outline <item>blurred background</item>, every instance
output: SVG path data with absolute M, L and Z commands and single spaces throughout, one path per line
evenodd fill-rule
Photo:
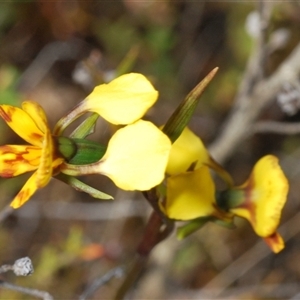
M 223 1 L 95 1 L 6 1 L 0 3 L 0 103 L 19 106 L 23 100 L 30 99 L 40 103 L 48 115 L 51 126 L 64 114 L 88 95 L 96 84 L 108 81 L 124 70 L 144 73 L 160 92 L 159 101 L 145 117 L 159 125 L 164 124 L 173 111 L 189 91 L 217 65 L 220 69 L 203 96 L 189 126 L 209 145 L 218 137 L 230 111 L 253 48 L 256 2 L 244 1 L 235 2 Z M 238 185 L 246 180 L 255 162 L 264 155 L 271 153 L 277 155 L 290 182 L 289 198 L 282 217 L 283 226 L 279 231 L 287 241 L 286 248 L 282 253 L 275 255 L 255 235 L 247 222 L 237 219 L 237 229 L 231 230 L 210 224 L 179 243 L 174 235 L 156 247 L 132 295 L 132 299 L 207 299 L 213 290 L 223 299 L 298 299 L 300 274 L 300 218 L 297 213 L 299 206 L 300 163 L 299 134 L 289 135 L 265 133 L 252 135 L 240 144 L 223 163 Z M 26 205 L 3 219 L 0 228 L 0 264 L 11 263 L 18 258 L 28 256 L 32 259 L 35 271 L 31 277 L 17 278 L 6 272 L 1 279 L 20 285 L 47 291 L 56 299 L 77 299 L 93 281 L 114 268 L 129 263 L 140 240 L 151 210 L 141 194 L 117 190 L 109 179 L 94 175 L 81 180 L 114 196 L 115 200 L 110 202 L 97 200 L 75 190 L 55 179 L 45 188 L 37 192 Z M 280 32 L 281 41 L 268 55 L 265 73 L 271 74 L 300 41 L 300 1 L 282 1 L 274 4 L 270 20 L 269 33 Z M 299 122 L 300 114 L 297 108 L 287 114 L 276 99 L 261 113 L 260 120 Z M 29 176 L 25 175 L 17 178 L 0 180 L 0 204 L 3 209 L 9 203 Z M 88 299 L 111 299 L 123 278 L 115 278 Z M 22 141 L 1 121 L 0 144 L 17 144 Z M 91 138 L 106 142 L 114 129 L 101 120 Z M 0 299 L 33 299 L 19 293 L 0 289 Z M 300 96 L 300 89 L 295 88 L 296 98 Z

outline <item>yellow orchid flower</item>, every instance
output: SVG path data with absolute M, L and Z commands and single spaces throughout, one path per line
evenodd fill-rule
M 130 73 L 121 76 L 113 80 L 107 84 L 102 84 L 96 87 L 90 95 L 89 95 L 80 103 L 65 117 L 58 122 L 54 130 L 54 133 L 59 135 L 70 123 L 86 112 L 95 112 L 109 122 L 116 125 L 123 125 L 130 124 L 140 119 L 156 101 L 158 97 L 158 93 L 149 81 L 144 75 L 137 73 Z
M 266 242 L 276 254 L 284 248 L 284 242 L 282 238 L 276 230 L 279 224 L 283 207 L 287 199 L 287 195 L 289 187 L 288 181 L 278 163 L 278 158 L 272 155 L 267 155 L 262 158 L 256 163 L 252 172 L 249 178 L 244 184 L 229 191 L 233 201 L 229 211 L 238 216 L 246 219 L 249 221 L 257 235 L 264 238 Z M 237 205 L 233 205 L 234 201 Z
M 214 215 L 216 211 L 215 194 L 215 187 L 207 166 L 203 166 L 194 171 L 186 172 L 173 176 L 167 177 L 167 183 L 166 202 L 164 206 L 164 210 L 167 216 L 172 219 L 185 221 L 205 216 L 210 216 Z
M 170 175 L 167 179 L 166 184 L 166 200 L 164 204 L 161 204 L 161 208 L 169 218 L 177 220 L 187 221 L 206 216 L 216 217 L 217 219 L 228 220 L 229 216 L 227 212 L 223 211 L 217 207 L 215 196 L 215 186 L 210 173 L 209 168 L 211 168 L 218 172 L 230 187 L 232 184 L 232 180 L 229 174 L 216 162 L 212 159 L 200 138 L 195 135 L 190 129 L 186 127 L 180 136 L 173 144 L 171 149 L 167 166 L 166 173 Z
M 167 179 L 166 198 L 164 204 L 160 203 L 161 210 L 170 218 L 175 220 L 188 221 L 203 217 L 212 217 L 212 219 L 220 220 L 227 223 L 232 221 L 232 214 L 220 209 L 217 205 L 215 195 L 215 185 L 213 181 L 208 166 L 203 165 L 194 171 L 184 172 L 180 174 L 168 177 Z
M 207 150 L 204 145 L 201 139 L 197 136 L 196 136 L 187 126 L 179 137 L 173 144 L 170 153 L 168 164 L 166 169 L 166 173 L 170 175 L 177 175 L 187 171 L 191 168 L 193 169 L 197 169 L 204 165 L 208 166 L 216 172 L 229 186 L 233 186 L 233 182 L 231 176 L 212 158 Z
M 78 165 L 74 166 L 66 163 L 63 164 L 61 171 L 65 174 L 73 176 L 93 174 L 101 174 L 108 177 L 120 188 L 124 190 L 148 190 L 162 182 L 164 178 L 164 174 L 168 159 L 169 154 L 171 147 L 171 142 L 167 136 L 153 124 L 147 121 L 140 120 L 118 130 L 112 137 L 109 142 L 105 155 L 96 163 L 85 165 Z
M 169 153 L 171 148 L 171 142 L 167 136 L 158 128 L 150 122 L 139 120 L 156 101 L 158 97 L 158 93 L 146 77 L 141 74 L 135 73 L 131 73 L 120 76 L 107 84 L 102 84 L 95 88 L 91 94 L 84 100 L 72 111 L 58 122 L 56 126 L 55 133 L 60 134 L 71 122 L 87 111 L 96 113 L 112 124 L 128 125 L 116 131 L 110 140 L 105 155 L 97 162 L 79 166 L 65 163 L 61 170 L 65 174 L 75 176 L 91 174 L 101 174 L 108 177 L 120 188 L 126 190 L 147 190 L 157 185 L 163 181 Z
M 63 161 L 63 158 L 57 156 L 53 143 L 52 136 L 48 126 L 47 119 L 43 110 L 37 103 L 29 101 L 22 102 L 22 109 L 8 105 L 0 105 L 0 116 L 7 124 L 15 132 L 30 145 L 10 145 L 0 146 L 0 177 L 13 177 L 31 171 L 35 171 L 25 184 L 21 190 L 12 201 L 11 206 L 14 208 L 19 208 L 34 194 L 36 190 L 47 185 L 53 174 Z
M 179 137 L 172 145 L 169 158 L 168 163 L 166 170 L 166 173 L 170 175 L 177 175 L 187 171 L 191 166 L 193 164 L 200 166 L 204 164 L 209 162 L 209 155 L 201 139 L 196 136 L 187 126 L 183 131 Z

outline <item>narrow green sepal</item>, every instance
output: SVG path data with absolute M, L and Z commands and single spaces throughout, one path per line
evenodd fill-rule
M 106 147 L 98 143 L 89 140 L 73 138 L 73 139 L 65 137 L 60 136 L 55 140 L 57 140 L 58 150 L 65 159 L 67 163 L 74 165 L 83 165 L 90 164 L 94 163 L 98 161 L 102 158 L 106 151 Z
M 99 116 L 97 113 L 93 113 L 82 122 L 70 135 L 70 138 L 75 138 L 82 139 L 91 134 L 94 132 L 95 124 Z
M 78 165 L 83 165 L 95 163 L 101 159 L 105 153 L 107 148 L 104 146 L 95 142 L 83 139 L 73 139 L 77 147 L 77 151 L 75 155 L 68 162 L 69 164 Z
M 66 137 L 60 136 L 56 138 L 57 144 L 57 148 L 59 152 L 67 161 L 73 158 L 77 151 L 77 147 L 75 143 L 72 139 Z
M 113 197 L 90 186 L 84 183 L 77 179 L 77 178 L 60 173 L 54 178 L 56 178 L 64 182 L 72 187 L 78 191 L 84 192 L 88 194 L 94 198 L 105 200 L 111 200 L 114 198 Z
M 189 122 L 195 110 L 200 98 L 206 87 L 210 82 L 213 78 L 218 70 L 218 68 L 214 68 L 187 96 L 183 101 L 177 108 L 171 116 L 165 125 L 163 131 L 170 139 L 174 143 L 180 135 Z
M 178 228 L 176 234 L 177 238 L 180 240 L 184 239 L 185 238 L 201 228 L 209 221 L 211 220 L 211 217 L 202 217 L 193 220 Z

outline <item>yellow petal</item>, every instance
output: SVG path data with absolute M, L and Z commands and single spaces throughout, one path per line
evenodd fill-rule
M 264 238 L 265 241 L 274 253 L 278 253 L 285 248 L 284 242 L 281 236 L 278 232 L 275 232 L 274 234 L 268 237 Z
M 95 88 L 93 92 L 86 98 L 86 109 L 97 113 L 109 122 L 113 124 L 129 124 L 134 122 L 143 117 L 143 116 L 147 111 L 156 101 L 158 97 L 158 93 L 146 77 L 141 74 L 135 73 L 130 73 L 119 77 L 107 84 L 103 84 Z
M 215 187 L 210 174 L 208 167 L 203 166 L 200 168 L 191 172 L 187 172 L 174 176 L 170 176 L 167 180 L 167 198 L 165 206 L 165 211 L 168 217 L 177 220 L 189 220 L 201 217 L 214 215 L 216 210 L 215 205 Z
M 43 133 L 37 126 L 33 119 L 23 110 L 19 108 L 13 106 L 5 105 L 0 105 L 0 116 L 7 124 L 14 131 L 23 139 L 29 143 L 36 146 L 41 146 L 42 141 L 43 137 Z
M 41 132 L 45 133 L 45 132 L 50 130 L 49 127 L 47 120 L 47 118 L 43 109 L 38 103 L 31 101 L 25 101 L 22 103 L 22 107 L 25 112 L 30 116 L 40 130 Z
M 262 237 L 268 237 L 275 233 L 280 221 L 282 209 L 286 201 L 289 186 L 288 181 L 278 163 L 277 157 L 271 155 L 267 155 L 262 158 L 256 163 L 248 181 L 239 188 L 244 189 L 246 198 L 244 203 L 242 203 L 239 207 L 231 209 L 230 211 L 239 216 L 247 219 L 251 223 L 253 228 L 258 235 Z
M 140 120 L 135 123 L 118 130 L 113 136 L 109 142 L 107 151 L 100 163 L 96 164 L 96 172 L 101 173 L 111 178 L 118 187 L 125 190 L 148 190 L 162 182 L 164 178 L 164 174 L 171 146 L 171 142 L 165 134 L 150 122 Z
M 229 187 L 233 187 L 233 181 L 231 177 L 227 171 L 221 166 L 210 156 L 201 139 L 197 136 L 187 127 L 183 131 L 179 138 L 173 143 L 166 171 L 166 173 L 170 175 L 174 175 L 179 174 L 186 171 L 194 164 L 194 170 L 200 167 L 204 164 L 208 166 L 212 169 L 226 182 Z
M 65 117 L 59 120 L 54 129 L 54 134 L 58 135 L 62 133 L 67 126 L 84 113 L 89 111 L 97 113 L 109 122 L 113 124 L 129 124 L 134 122 L 141 118 L 156 101 L 158 97 L 158 93 L 146 77 L 141 74 L 135 73 L 131 73 L 120 76 L 107 84 L 102 84 L 96 87 L 90 95 L 84 100 L 72 111 Z
M 42 144 L 40 163 L 37 170 L 36 182 L 39 189 L 40 188 L 46 186 L 47 184 L 50 180 L 52 176 L 52 165 L 53 157 L 54 153 L 52 136 L 51 135 L 49 131 L 47 131 L 44 136 L 43 145 Z
M 17 176 L 26 172 L 36 170 L 40 162 L 41 152 L 41 148 L 34 146 L 10 145 L 0 146 L 0 177 L 10 177 Z
M 30 197 L 35 193 L 38 188 L 36 184 L 36 171 L 27 181 L 21 190 L 13 200 L 10 206 L 16 209 L 20 207 L 29 200 Z
M 198 162 L 199 167 L 204 163 L 209 163 L 209 156 L 207 151 L 205 147 L 200 138 L 195 135 L 191 130 L 186 127 L 183 131 L 179 138 L 176 140 L 172 146 L 166 171 L 167 174 L 174 175 L 179 174 L 188 170 L 191 164 Z

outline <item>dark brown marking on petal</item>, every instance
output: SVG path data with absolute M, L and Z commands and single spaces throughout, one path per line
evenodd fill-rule
M 228 221 L 228 220 L 233 218 L 233 214 L 229 212 L 224 210 L 217 205 L 217 203 L 212 203 L 212 205 L 214 208 L 215 209 L 213 213 L 212 212 L 212 216 L 216 217 L 218 219 Z
M 256 206 L 254 202 L 252 200 L 253 196 L 253 192 L 255 188 L 255 186 L 254 173 L 252 173 L 249 178 L 247 184 L 244 188 L 245 197 L 245 201 L 239 205 L 239 208 L 242 208 L 248 210 L 250 213 L 251 220 L 252 224 L 256 224 Z
M 0 118 L 1 116 L 3 120 L 7 122 L 11 122 L 12 121 L 11 117 L 11 113 L 6 113 L 2 107 L 0 105 Z M 9 112 L 11 110 L 10 108 Z
M 20 191 L 19 194 L 18 194 L 16 199 L 18 199 L 18 206 L 20 206 L 24 203 L 24 199 L 27 199 L 28 198 L 30 193 L 30 189 L 27 189 Z
M 30 136 L 31 139 L 37 140 L 41 140 L 44 136 L 40 134 L 36 133 L 31 133 Z
M 38 149 L 38 148 L 30 146 L 27 147 L 26 150 L 21 152 L 17 153 L 14 152 L 14 148 L 9 145 L 3 145 L 5 146 L 1 146 L 2 154 L 4 155 L 7 153 L 11 154 L 12 152 L 15 156 L 15 157 L 11 159 L 4 159 L 3 162 L 8 165 L 12 166 L 11 168 L 9 167 L 7 169 L 3 169 L 1 173 L 0 174 L 1 177 L 8 178 L 16 176 L 14 170 L 15 170 L 14 166 L 16 163 L 25 162 L 30 164 L 30 162 L 29 160 L 24 158 L 24 155 L 28 154 L 31 151 L 28 149 Z
M 272 250 L 273 252 L 277 253 L 281 251 L 284 247 L 284 241 L 283 241 L 281 236 L 275 231 L 274 233 L 269 236 L 264 238 L 264 240 L 267 244 Z
M 235 208 L 240 208 L 248 210 L 250 213 L 251 222 L 252 224 L 256 224 L 256 204 L 252 201 L 253 197 L 253 192 L 255 189 L 255 185 L 254 174 L 252 173 L 247 181 L 247 183 L 242 189 L 243 192 L 244 190 L 244 201 L 239 205 Z

